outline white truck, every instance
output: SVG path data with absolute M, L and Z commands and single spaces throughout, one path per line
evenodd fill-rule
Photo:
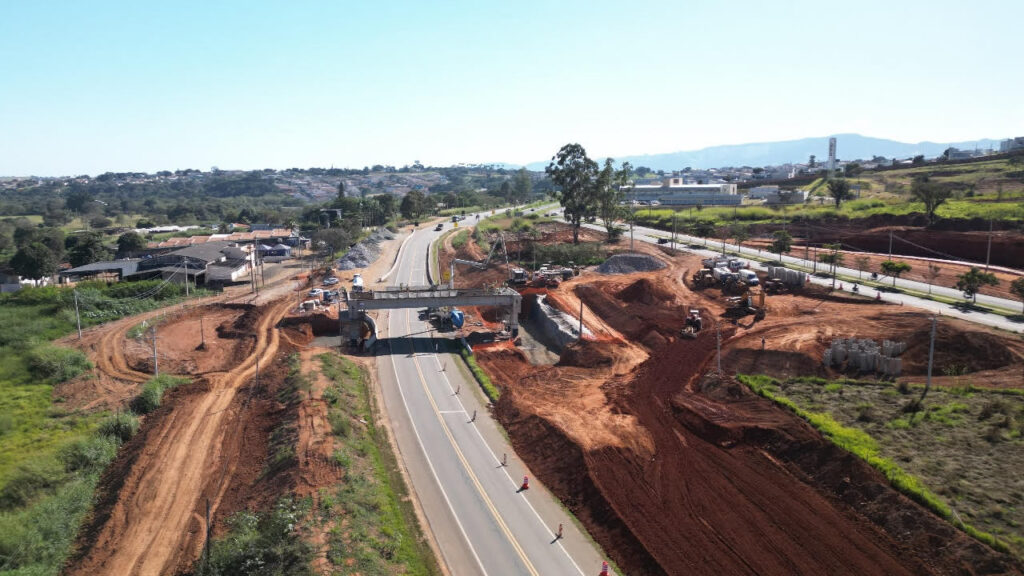
M 352 293 L 359 293 L 363 292 L 364 288 L 364 282 L 361 274 L 356 273 L 358 274 L 354 274 L 352 281 Z
M 727 268 L 722 267 L 718 267 L 713 269 L 713 277 L 719 282 L 724 284 L 736 281 L 736 274 L 731 271 Z
M 752 270 L 747 269 L 743 269 L 738 271 L 739 279 L 741 280 L 750 286 L 755 286 L 759 285 L 759 281 L 756 273 Z

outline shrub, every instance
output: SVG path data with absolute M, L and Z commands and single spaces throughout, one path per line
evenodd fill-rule
M 146 382 L 143 387 L 142 392 L 131 401 L 131 408 L 135 413 L 140 415 L 147 414 L 155 410 L 160 406 L 164 391 L 188 382 L 187 378 L 176 377 L 168 375 L 161 375 L 153 378 Z
M 49 343 L 42 343 L 34 346 L 28 353 L 29 368 L 33 375 L 39 378 L 56 382 L 64 382 L 92 368 L 91 364 L 82 352 L 74 349 L 59 347 Z
M 469 234 L 468 230 L 462 230 L 453 236 L 451 242 L 452 247 L 457 249 L 465 246 L 468 240 Z
M 0 492 L 0 509 L 7 509 L 24 506 L 42 493 L 54 488 L 64 479 L 64 475 L 61 464 L 55 459 L 49 456 L 40 456 L 22 462 L 13 472 Z
M 61 449 L 59 457 L 64 464 L 65 470 L 69 472 L 99 472 L 116 457 L 119 441 L 115 438 L 104 435 L 94 436 L 94 437 L 77 440 L 66 445 Z
M 107 418 L 100 423 L 98 429 L 98 433 L 103 436 L 110 437 L 120 443 L 126 442 L 132 438 L 139 428 L 139 422 L 137 417 L 133 414 L 129 412 L 120 412 Z

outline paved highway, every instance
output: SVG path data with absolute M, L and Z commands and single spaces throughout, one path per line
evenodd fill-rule
M 524 475 L 530 474 L 512 451 L 486 409 L 486 400 L 458 357 L 445 352 L 444 344 L 429 324 L 418 319 L 418 310 L 397 310 L 380 316 L 378 369 L 386 413 L 415 492 L 450 575 L 596 575 L 603 559 L 598 550 L 572 523 L 555 498 L 531 476 L 528 490 L 519 491 Z M 405 245 L 390 279 L 393 285 L 427 285 L 426 261 L 430 243 L 441 234 L 431 227 L 414 232 Z M 563 538 L 554 538 L 559 524 L 563 524 Z M 501 466 L 503 454 L 507 454 L 507 466 Z M 474 214 L 466 222 L 476 221 Z

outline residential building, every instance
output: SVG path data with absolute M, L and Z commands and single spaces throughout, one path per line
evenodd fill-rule
M 1019 151 L 1024 149 L 1024 137 L 1016 137 L 1002 141 L 1000 145 L 1000 152 L 1003 153 Z

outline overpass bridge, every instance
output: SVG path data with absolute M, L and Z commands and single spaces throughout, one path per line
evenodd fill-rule
M 522 299 L 519 293 L 508 287 L 476 289 L 455 289 L 444 286 L 396 286 L 362 292 L 349 292 L 343 295 L 343 301 L 347 306 L 347 321 L 356 325 L 364 323 L 373 328 L 373 323 L 365 313 L 372 310 L 412 309 L 452 306 L 490 306 L 507 307 L 509 311 L 509 329 L 514 338 L 518 333 L 518 317 L 520 313 Z

